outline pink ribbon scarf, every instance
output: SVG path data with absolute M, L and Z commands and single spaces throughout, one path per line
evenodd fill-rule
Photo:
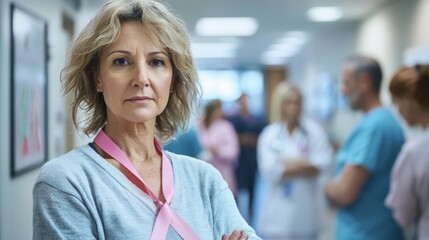
M 162 152 L 160 145 L 156 139 L 154 139 L 155 146 L 162 155 L 162 191 L 166 200 L 165 203 L 159 200 L 157 196 L 151 191 L 137 172 L 133 165 L 124 152 L 107 136 L 103 130 L 100 130 L 94 141 L 100 148 L 117 161 L 132 174 L 130 175 L 138 180 L 136 181 L 130 180 L 140 188 L 144 188 L 146 192 L 153 200 L 157 206 L 158 212 L 151 236 L 150 240 L 156 240 L 165 239 L 170 225 L 174 228 L 179 235 L 185 240 L 198 240 L 200 239 L 184 220 L 173 211 L 170 206 L 174 193 L 174 186 L 173 171 L 171 163 Z

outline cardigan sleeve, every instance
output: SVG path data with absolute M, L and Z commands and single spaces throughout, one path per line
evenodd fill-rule
M 46 239 L 100 239 L 97 235 L 96 225 L 86 207 L 77 197 L 56 188 L 44 182 L 39 182 L 34 186 L 33 193 L 33 240 Z
M 234 230 L 238 230 L 246 232 L 249 240 L 258 240 L 262 239 L 258 237 L 255 232 L 247 223 L 243 218 L 240 213 L 238 209 L 232 193 L 227 184 L 221 177 L 219 173 L 217 179 L 218 183 L 214 185 L 215 190 L 212 194 L 213 199 L 213 204 L 212 206 L 213 210 L 214 234 L 213 239 L 222 239 L 222 235 L 226 233 L 231 234 Z

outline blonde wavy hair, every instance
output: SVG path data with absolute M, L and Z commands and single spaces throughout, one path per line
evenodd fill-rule
M 283 102 L 293 93 L 298 93 L 302 98 L 300 90 L 296 87 L 297 86 L 292 85 L 286 81 L 283 81 L 276 85 L 276 86 L 271 99 L 270 112 L 270 122 L 282 121 L 282 110 Z
M 106 123 L 107 117 L 106 106 L 102 95 L 96 91 L 96 82 L 95 77 L 99 71 L 100 55 L 102 49 L 113 43 L 118 39 L 121 28 L 121 23 L 132 21 L 137 21 L 144 25 L 155 42 L 159 42 L 166 50 L 173 65 L 173 72 L 172 91 L 166 107 L 156 120 L 156 135 L 165 141 L 175 134 L 178 129 L 186 129 L 191 114 L 198 104 L 201 91 L 194 63 L 191 54 L 190 45 L 185 25 L 166 5 L 154 0 L 112 0 L 105 4 L 97 14 L 72 42 L 68 50 L 65 67 L 62 72 L 61 77 L 64 89 L 64 94 L 71 94 L 71 109 L 73 122 L 76 128 L 80 129 L 79 125 L 83 123 L 82 130 L 87 135 L 95 134 Z M 87 118 L 79 119 L 78 114 L 79 110 L 85 111 Z

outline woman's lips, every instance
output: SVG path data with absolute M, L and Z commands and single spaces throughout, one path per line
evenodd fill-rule
M 153 99 L 149 98 L 151 97 L 143 96 L 135 96 L 137 97 L 133 97 L 126 100 L 126 101 L 135 102 L 145 102 Z

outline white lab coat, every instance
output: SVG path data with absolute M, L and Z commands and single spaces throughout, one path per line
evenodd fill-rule
M 287 125 L 283 122 L 276 122 L 265 127 L 259 138 L 257 147 L 258 153 L 258 161 L 259 169 L 266 187 L 264 194 L 265 194 L 260 214 L 259 229 L 262 234 L 269 239 L 279 239 L 310 238 L 317 237 L 323 227 L 322 222 L 326 220 L 326 203 L 323 192 L 323 180 L 327 171 L 331 165 L 333 152 L 324 129 L 317 123 L 308 119 L 301 120 L 301 126 L 290 135 L 287 131 Z M 307 156 L 307 158 L 320 172 L 318 176 L 313 178 L 296 178 L 292 180 L 285 181 L 282 177 L 287 160 L 283 162 L 281 159 L 303 157 Z

